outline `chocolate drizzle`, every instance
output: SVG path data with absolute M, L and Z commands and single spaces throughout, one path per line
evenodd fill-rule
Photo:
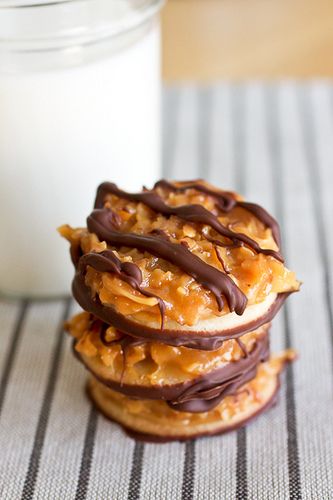
M 239 316 L 243 313 L 247 303 L 247 299 L 245 295 L 228 275 L 220 271 L 216 268 L 206 263 L 194 254 L 183 245 L 179 243 L 174 243 L 158 235 L 145 235 L 133 233 L 127 233 L 119 231 L 114 221 L 114 215 L 112 211 L 108 209 L 95 209 L 87 220 L 87 224 L 89 231 L 95 233 L 100 239 L 105 241 L 112 246 L 136 248 L 142 251 L 146 251 L 156 256 L 174 264 L 198 281 L 204 287 L 211 291 L 215 296 L 219 309 L 222 310 L 224 305 L 222 295 L 226 297 L 230 312 L 235 311 Z
M 233 194 L 229 192 L 214 190 L 200 183 L 200 180 L 184 182 L 181 186 L 177 186 L 163 179 L 155 183 L 154 188 L 155 189 L 159 187 L 166 190 L 174 192 L 183 192 L 189 189 L 200 191 L 212 197 L 216 200 L 218 207 L 225 213 L 229 212 L 236 207 L 240 207 L 250 212 L 263 223 L 263 224 L 271 229 L 273 237 L 279 248 L 281 245 L 281 240 L 279 226 L 277 222 L 265 209 L 258 205 L 253 203 L 236 200 Z
M 192 380 L 172 385 L 158 385 L 152 386 L 132 385 L 126 384 L 102 377 L 96 370 L 91 368 L 87 359 L 77 352 L 76 354 L 86 367 L 101 382 L 105 385 L 134 399 L 144 399 L 163 400 L 167 402 L 169 406 L 175 410 L 194 413 L 210 411 L 218 405 L 227 395 L 235 394 L 240 387 L 255 377 L 259 363 L 268 359 L 269 355 L 269 345 L 268 334 L 266 333 L 257 339 L 253 349 L 245 356 L 236 361 L 227 362 L 221 367 L 204 374 Z
M 147 297 L 151 297 L 157 299 L 161 316 L 161 329 L 163 329 L 165 310 L 165 305 L 163 300 L 159 297 L 141 287 L 142 281 L 142 274 L 140 268 L 133 263 L 127 262 L 123 262 L 110 250 L 106 250 L 99 253 L 91 252 L 84 255 L 79 259 L 78 272 L 85 274 L 87 266 L 90 266 L 100 272 L 106 272 L 115 274 L 123 281 L 129 284 L 134 289 L 138 291 L 143 295 Z
M 156 191 L 157 188 L 179 192 L 194 189 L 213 197 L 216 201 L 218 208 L 224 212 L 228 212 L 237 205 L 252 212 L 266 225 L 271 228 L 275 240 L 279 242 L 279 234 L 277 222 L 264 210 L 254 204 L 237 201 L 231 193 L 213 190 L 198 182 L 191 182 L 176 186 L 162 179 L 154 187 L 152 191 L 145 190 L 141 193 L 129 193 L 118 188 L 115 184 L 106 182 L 99 186 L 95 202 L 95 209 L 87 219 L 88 229 L 110 245 L 119 248 L 123 246 L 137 249 L 163 259 L 177 266 L 195 279 L 205 288 L 211 291 L 215 296 L 219 310 L 224 308 L 224 298 L 228 304 L 230 312 L 235 311 L 238 315 L 242 315 L 247 305 L 247 298 L 229 275 L 230 273 L 216 247 L 216 255 L 224 271 L 222 271 L 208 264 L 190 251 L 187 245 L 172 242 L 165 234 L 158 230 L 148 234 L 127 233 L 121 230 L 121 217 L 109 208 L 104 206 L 107 194 L 112 194 L 130 201 L 143 203 L 154 211 L 168 217 L 176 216 L 185 221 L 203 224 L 210 227 L 230 242 L 222 241 L 202 233 L 210 241 L 217 246 L 225 246 L 233 248 L 245 245 L 258 253 L 262 253 L 283 260 L 279 252 L 269 249 L 262 249 L 258 243 L 243 233 L 235 232 L 221 223 L 216 215 L 200 205 L 194 204 L 172 207 L 166 204 Z M 90 257 L 80 256 L 77 249 L 72 249 L 72 258 L 80 273 L 84 276 L 88 260 L 94 268 L 103 272 L 113 272 L 143 294 L 149 297 L 155 297 L 158 301 L 161 314 L 161 330 L 164 323 L 165 304 L 161 298 L 146 291 L 142 284 L 142 275 L 139 267 L 132 263 L 123 263 L 109 250 L 101 254 L 92 253 Z M 82 284 L 80 290 L 81 296 L 83 291 Z
M 258 365 L 259 363 L 267 360 L 269 356 L 269 348 L 268 335 L 264 335 L 261 339 L 258 339 L 252 351 L 246 356 L 236 361 L 228 363 L 223 367 L 205 375 L 194 384 L 187 389 L 175 399 L 168 401 L 168 405 L 175 410 L 180 411 L 196 413 L 209 411 L 213 409 L 228 395 L 235 394 L 240 387 L 251 380 L 256 376 Z
M 215 296 L 218 308 L 221 312 L 226 302 L 230 311 L 241 316 L 247 307 L 247 298 L 231 277 L 232 269 L 228 268 L 220 252 L 219 246 L 229 249 L 245 247 L 258 254 L 264 254 L 283 262 L 280 251 L 263 248 L 254 240 L 246 234 L 234 231 L 231 224 L 225 225 L 220 222 L 221 213 L 227 213 L 238 207 L 251 213 L 265 226 L 270 229 L 276 244 L 280 248 L 279 226 L 274 218 L 258 205 L 237 200 L 234 193 L 214 190 L 200 181 L 192 181 L 174 184 L 161 179 L 152 190 L 145 189 L 140 193 L 129 193 L 120 189 L 113 183 L 104 183 L 99 186 L 95 202 L 95 209 L 87 219 L 87 226 L 90 233 L 96 234 L 100 241 L 105 241 L 110 248 L 101 252 L 92 251 L 84 255 L 80 243 L 73 241 L 71 248 L 71 255 L 76 271 L 72 286 L 74 296 L 83 309 L 92 314 L 90 328 L 98 332 L 101 340 L 106 346 L 119 345 L 123 356 L 123 368 L 116 380 L 112 379 L 100 360 L 75 352 L 78 357 L 101 383 L 134 399 L 152 399 L 163 400 L 174 410 L 182 412 L 199 413 L 212 411 L 226 396 L 233 395 L 236 399 L 241 392 L 250 394 L 251 390 L 243 386 L 255 377 L 260 363 L 267 360 L 269 355 L 268 332 L 269 325 L 265 325 L 250 352 L 239 337 L 267 323 L 274 317 L 289 293 L 280 293 L 272 304 L 256 317 L 257 309 L 252 310 L 241 319 L 231 316 L 230 322 L 222 323 L 222 330 L 194 330 L 189 328 L 167 329 L 175 323 L 165 319 L 166 305 L 162 298 L 146 290 L 141 268 L 133 262 L 123 262 L 111 248 L 133 248 L 169 262 L 193 278 Z M 235 339 L 242 353 L 241 359 L 227 362 L 193 379 L 171 385 L 165 383 L 150 385 L 133 385 L 123 383 L 129 347 L 157 341 L 165 344 L 207 350 L 217 350 L 227 339 Z M 211 242 L 220 266 L 214 267 L 191 252 L 187 241 L 177 241 L 159 228 L 147 234 L 125 232 L 128 226 L 116 212 L 107 198 L 109 194 L 136 203 L 142 203 L 151 210 L 153 215 L 160 214 L 167 218 L 176 217 L 182 221 L 202 225 L 195 228 L 201 232 L 201 237 Z M 113 304 L 102 304 L 98 293 L 91 289 L 86 282 L 87 271 L 90 267 L 101 273 L 111 273 L 146 297 L 155 299 L 146 302 L 159 307 L 162 322 L 159 328 L 139 323 L 135 318 L 118 313 Z M 180 193 L 188 190 L 195 190 L 211 197 L 215 204 L 211 212 L 199 204 L 189 204 L 178 206 L 169 206 L 164 200 L 168 192 Z M 109 341 L 106 334 L 109 324 L 122 333 Z M 205 328 L 211 327 L 211 321 L 206 321 Z M 237 326 L 226 326 L 233 324 L 233 318 Z
M 281 254 L 274 250 L 261 248 L 257 242 L 245 234 L 232 231 L 221 223 L 216 215 L 211 212 L 201 205 L 197 204 L 184 205 L 175 207 L 168 206 L 159 195 L 153 191 L 145 191 L 141 193 L 129 193 L 118 188 L 115 183 L 105 182 L 99 186 L 95 202 L 95 208 L 99 209 L 103 208 L 106 194 L 112 194 L 130 201 L 140 202 L 144 204 L 154 211 L 168 217 L 172 216 L 176 216 L 185 221 L 208 225 L 220 235 L 231 240 L 231 245 L 234 246 L 246 245 L 257 253 L 260 253 L 271 256 L 283 262 Z M 254 213 L 263 222 L 276 230 L 274 223 L 277 224 L 267 212 L 257 205 L 243 202 L 238 202 L 232 198 L 221 193 L 219 196 L 219 202 L 218 206 L 223 212 L 228 212 L 236 206 L 241 206 Z M 163 187 L 174 191 L 182 189 L 174 186 L 166 181 L 160 181 L 154 187 Z M 216 197 L 216 193 L 199 184 L 193 184 L 191 189 L 205 188 L 205 192 L 210 195 Z
M 170 345 L 179 346 L 184 346 L 195 349 L 210 350 L 215 350 L 221 347 L 222 343 L 226 340 L 239 337 L 244 334 L 257 328 L 270 321 L 278 311 L 290 293 L 281 293 L 268 310 L 259 317 L 246 323 L 228 329 L 211 331 L 200 330 L 194 331 L 178 330 L 154 328 L 141 324 L 117 312 L 114 307 L 102 304 L 98 296 L 93 297 L 90 289 L 85 283 L 85 274 L 79 269 L 77 269 L 72 285 L 72 292 L 75 299 L 84 310 L 93 314 L 101 320 L 128 334 L 134 337 L 153 340 Z
M 140 432 L 132 428 L 128 427 L 122 422 L 111 416 L 109 412 L 106 411 L 101 402 L 97 397 L 91 382 L 86 385 L 86 392 L 88 397 L 97 410 L 101 412 L 108 420 L 119 424 L 128 437 L 140 442 L 161 444 L 178 441 L 181 442 L 206 437 L 220 435 L 231 432 L 243 427 L 252 421 L 264 412 L 268 410 L 276 404 L 280 385 L 280 377 L 278 375 L 275 381 L 274 389 L 269 396 L 257 409 L 235 423 L 232 421 L 226 425 L 221 418 L 220 424 L 213 429 L 208 431 L 200 431 L 189 433 L 185 431 L 183 435 L 177 434 L 155 434 Z
M 93 313 L 103 321 L 136 338 L 157 339 L 161 342 L 172 345 L 186 345 L 187 347 L 212 350 L 219 348 L 223 341 L 229 338 L 236 338 L 272 319 L 288 294 L 280 294 L 274 304 L 260 317 L 238 326 L 218 331 L 174 329 L 150 327 L 139 323 L 130 317 L 126 317 L 116 311 L 112 304 L 104 305 L 84 281 L 88 263 L 106 272 L 114 272 L 137 290 L 147 296 L 154 296 L 158 301 L 163 323 L 165 307 L 161 298 L 148 292 L 142 284 L 142 276 L 139 267 L 132 263 L 122 263 L 110 249 L 100 255 L 91 251 L 89 258 L 73 251 L 73 255 L 77 268 L 73 283 L 73 295 L 84 309 Z M 110 209 L 108 203 L 104 208 L 96 208 L 87 219 L 88 230 L 112 247 L 127 247 L 150 253 L 175 265 L 198 281 L 201 285 L 211 291 L 216 298 L 219 309 L 223 308 L 225 299 L 230 311 L 242 316 L 247 304 L 247 298 L 229 275 L 229 271 L 216 247 L 217 258 L 222 266 L 221 270 L 208 264 L 191 252 L 187 245 L 171 241 L 165 233 L 158 229 L 148 234 L 129 233 L 122 231 L 122 221 L 119 215 Z M 119 197 L 145 203 L 157 212 L 161 211 L 168 216 L 175 215 L 191 221 L 206 223 L 231 238 L 230 244 L 215 240 L 216 245 L 236 247 L 244 243 L 236 238 L 240 235 L 222 226 L 215 215 L 200 205 L 186 205 L 178 207 L 169 207 L 156 192 L 145 190 L 141 193 L 131 194 L 120 190 L 112 183 L 103 183 L 98 190 L 95 205 L 101 207 L 106 202 L 105 197 L 110 192 Z M 154 188 L 181 192 L 190 189 L 195 189 L 214 198 L 219 209 L 226 213 L 236 206 L 248 209 L 270 228 L 278 241 L 278 227 L 276 221 L 256 205 L 237 201 L 232 193 L 214 190 L 196 180 L 175 185 L 163 180 L 156 183 Z
M 227 268 L 223 259 L 219 252 L 219 249 L 215 247 L 215 252 L 218 259 L 223 269 L 226 274 L 230 274 L 231 271 Z
M 268 410 L 276 404 L 280 382 L 279 376 L 277 376 L 274 389 L 268 399 L 264 401 L 258 409 L 235 423 L 223 424 L 221 419 L 221 425 L 212 430 L 199 432 L 185 433 L 183 435 L 153 434 L 140 432 L 126 426 L 121 422 L 113 418 L 103 407 L 96 397 L 91 383 L 87 383 L 86 391 L 89 398 L 92 403 L 105 417 L 111 421 L 120 424 L 126 435 L 135 440 L 147 443 L 155 443 L 162 444 L 177 441 L 181 442 L 200 438 L 224 434 L 238 429 L 243 427 L 264 412 Z

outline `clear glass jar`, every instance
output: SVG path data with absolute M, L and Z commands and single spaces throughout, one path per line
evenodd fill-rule
M 151 184 L 160 174 L 160 43 L 158 14 L 162 0 L 100 0 L 0 1 L 0 235 L 0 291 L 6 294 L 36 296 L 53 296 L 68 293 L 73 270 L 69 262 L 68 247 L 56 232 L 56 227 L 64 223 L 82 227 L 92 207 L 96 187 L 102 181 L 111 180 L 130 190 L 136 190 L 143 184 Z

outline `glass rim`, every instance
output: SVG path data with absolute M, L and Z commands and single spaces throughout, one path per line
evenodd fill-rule
M 0 0 L 0 8 L 13 9 L 27 8 L 40 7 L 45 7 L 65 3 L 75 2 L 81 0 L 30 0 L 26 1 L 20 0 Z
M 0 9 L 10 9 L 39 8 L 53 6 L 62 4 L 75 3 L 87 1 L 92 3 L 95 0 L 0 0 Z M 155 4 L 160 4 L 164 3 L 164 0 L 151 0 L 147 2 L 147 6 L 142 11 L 153 8 Z
M 53 30 L 49 33 L 45 32 L 41 33 L 31 32 L 27 33 L 21 32 L 6 34 L 0 32 L 0 48 L 11 51 L 29 52 L 62 50 L 71 46 L 84 46 L 108 39 L 113 39 L 135 30 L 146 23 L 158 13 L 166 0 L 144 0 L 133 6 L 132 14 L 115 21 L 105 11 L 105 17 L 101 16 L 101 22 L 89 24 L 89 20 L 83 25 L 76 24 L 77 15 L 81 6 L 89 7 L 104 6 L 111 6 L 111 0 L 0 0 L 0 14 L 13 15 L 20 12 L 27 14 L 35 8 L 39 14 L 48 16 L 49 9 L 58 7 L 67 10 L 67 12 L 54 11 L 58 19 L 67 14 L 71 6 L 72 12 L 73 24 L 65 29 L 60 28 L 59 32 Z M 114 3 L 119 5 L 119 0 Z

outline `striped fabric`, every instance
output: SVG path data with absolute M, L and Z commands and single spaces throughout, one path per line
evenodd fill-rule
M 85 372 L 72 355 L 69 340 L 62 332 L 62 321 L 77 307 L 68 299 L 53 301 L 1 301 L 0 400 L 0 499 L 97 499 L 173 499 L 217 499 L 266 500 L 297 499 L 333 499 L 333 377 L 333 315 L 332 311 L 333 233 L 333 88 L 326 82 L 303 84 L 290 82 L 274 85 L 259 84 L 169 87 L 165 92 L 164 165 L 166 177 L 177 179 L 203 177 L 224 188 L 240 190 L 250 200 L 261 203 L 275 214 L 282 223 L 285 253 L 290 266 L 304 283 L 301 293 L 294 295 L 275 321 L 271 343 L 276 351 L 292 345 L 300 352 L 300 359 L 288 368 L 284 376 L 279 405 L 246 428 L 224 436 L 188 442 L 160 445 L 136 443 L 124 435 L 117 426 L 108 422 L 91 408 L 84 394 Z

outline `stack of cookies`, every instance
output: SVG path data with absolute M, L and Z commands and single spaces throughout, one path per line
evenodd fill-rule
M 285 267 L 281 253 L 279 229 L 275 220 L 261 206 L 243 201 L 236 193 L 218 190 L 204 181 L 170 182 L 163 180 L 156 183 L 153 189 L 134 194 L 123 191 L 112 183 L 103 183 L 98 189 L 94 209 L 87 219 L 87 228 L 74 229 L 66 225 L 58 230 L 70 243 L 70 253 L 75 268 L 73 295 L 84 311 L 68 321 L 67 329 L 74 338 L 74 352 L 92 375 L 88 383 L 88 395 L 104 415 L 117 422 L 133 436 L 152 441 L 182 440 L 225 432 L 243 425 L 274 402 L 279 384 L 279 375 L 285 363 L 295 357 L 291 350 L 270 358 L 269 347 L 269 330 L 271 321 L 289 294 L 300 289 L 295 275 Z

